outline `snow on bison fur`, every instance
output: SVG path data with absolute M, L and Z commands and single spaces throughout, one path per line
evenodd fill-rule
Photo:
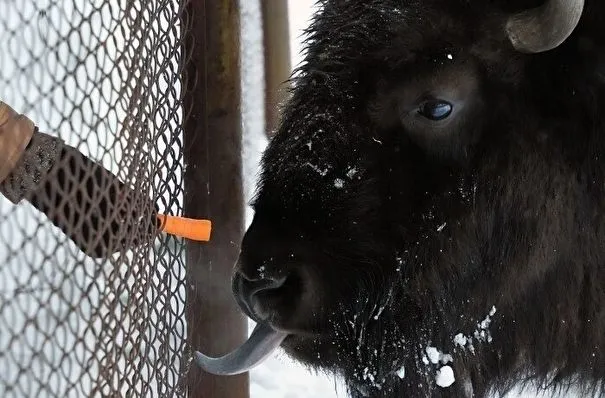
M 217 360 L 198 354 L 198 362 L 214 373 L 229 374 L 247 370 L 278 346 L 303 363 L 342 375 L 353 397 L 478 397 L 504 392 L 516 383 L 530 381 L 542 387 L 581 388 L 582 395 L 604 394 L 605 362 L 605 2 L 597 0 L 325 0 L 309 29 L 305 62 L 295 76 L 292 100 L 285 106 L 280 128 L 264 155 L 262 176 L 254 203 L 255 217 L 245 236 L 233 281 L 234 293 L 244 312 L 260 324 L 252 338 L 234 353 Z

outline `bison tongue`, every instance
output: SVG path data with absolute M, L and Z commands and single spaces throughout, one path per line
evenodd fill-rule
M 196 363 L 207 372 L 216 375 L 236 375 L 247 371 L 259 364 L 271 354 L 274 350 L 278 348 L 282 341 L 287 337 L 287 333 L 276 331 L 266 324 L 257 324 L 251 335 L 246 342 L 234 351 L 222 357 L 216 358 L 212 358 L 196 351 L 195 356 Z

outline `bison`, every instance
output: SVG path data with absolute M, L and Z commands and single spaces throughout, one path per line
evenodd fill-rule
M 284 109 L 279 130 L 263 156 L 263 169 L 254 201 L 255 217 L 244 237 L 233 279 L 234 294 L 243 311 L 259 324 L 250 339 L 232 354 L 216 359 L 197 353 L 197 363 L 214 373 L 231 374 L 247 370 L 279 346 L 302 363 L 343 376 L 353 397 L 482 397 L 505 392 L 518 382 L 531 382 L 540 388 L 579 389 L 583 396 L 605 392 L 605 1 L 589 0 L 324 0 L 308 31 L 306 60 L 294 76 L 292 97 Z

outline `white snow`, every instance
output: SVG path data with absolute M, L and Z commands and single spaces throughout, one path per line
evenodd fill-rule
M 446 364 L 454 361 L 452 355 L 448 354 L 444 354 L 442 353 L 439 360 L 441 364 Z
M 442 364 L 446 364 L 453 361 L 452 355 L 441 352 L 437 347 L 427 346 L 425 349 L 426 355 L 424 358 L 432 364 L 436 364 L 440 363 Z M 428 363 L 423 358 L 423 362 L 428 365 Z
M 354 167 L 353 167 L 347 171 L 347 176 L 350 180 L 351 179 L 358 173 L 358 170 Z
M 451 386 L 455 382 L 455 378 L 453 370 L 451 367 L 446 365 L 440 368 L 437 372 L 435 379 L 437 385 L 445 388 Z
M 476 329 L 472 333 L 472 335 L 464 335 L 463 333 L 459 333 L 454 336 L 453 339 L 454 344 L 464 349 L 468 349 L 472 353 L 476 352 L 473 343 L 473 338 L 479 343 L 491 343 L 493 340 L 489 327 L 496 312 L 496 307 L 492 306 L 487 316 L 479 323 L 477 325 Z
M 438 349 L 430 346 L 425 349 L 428 358 L 431 363 L 436 364 L 438 363 L 441 355 Z
M 400 366 L 402 367 L 396 371 L 396 375 L 401 379 L 404 379 L 405 377 L 405 368 L 404 366 Z
M 328 174 L 329 170 L 328 168 L 323 168 L 323 169 L 318 166 L 313 164 L 309 162 L 306 162 L 305 165 L 306 166 L 312 169 L 318 174 L 323 177 L 324 176 L 325 176 Z
M 464 348 L 466 345 L 468 340 L 466 336 L 464 334 L 460 333 L 458 333 L 454 338 L 454 343 L 462 348 Z

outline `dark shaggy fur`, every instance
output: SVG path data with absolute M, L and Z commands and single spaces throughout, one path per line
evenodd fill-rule
M 257 300 L 267 308 L 262 318 L 293 334 L 282 344 L 289 354 L 312 366 L 342 374 L 354 397 L 441 397 L 484 396 L 492 391 L 504 392 L 516 382 L 534 382 L 543 387 L 581 387 L 584 393 L 605 394 L 605 93 L 605 1 L 587 0 L 582 21 L 571 37 L 557 49 L 541 54 L 521 54 L 512 48 L 502 28 L 508 14 L 539 5 L 541 0 L 325 0 L 309 31 L 307 60 L 294 77 L 293 98 L 285 109 L 281 127 L 264 156 L 264 168 L 255 205 L 256 215 L 243 243 L 239 272 L 250 278 L 287 275 L 286 285 Z M 465 115 L 454 126 L 437 127 L 404 123 L 401 109 L 410 91 L 445 96 L 467 84 Z M 448 388 L 437 387 L 434 376 L 446 362 L 453 370 L 457 381 Z M 452 356 L 434 365 L 425 348 L 432 347 Z M 395 373 L 404 367 L 403 379 Z

